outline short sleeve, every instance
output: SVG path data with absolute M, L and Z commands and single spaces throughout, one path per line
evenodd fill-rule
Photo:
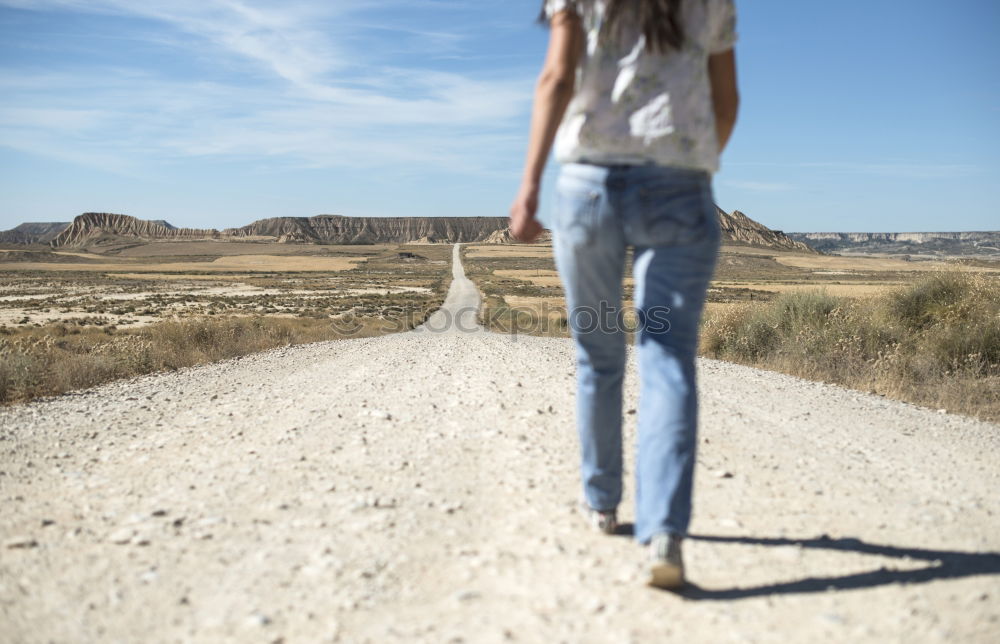
M 713 11 L 710 17 L 710 26 L 709 53 L 714 54 L 721 53 L 733 48 L 737 40 L 736 23 L 736 12 L 734 0 L 717 0 L 712 7 Z
M 564 10 L 570 10 L 575 12 L 577 8 L 577 4 L 576 0 L 546 0 L 544 7 L 544 12 L 547 19 L 551 20 L 554 15 Z

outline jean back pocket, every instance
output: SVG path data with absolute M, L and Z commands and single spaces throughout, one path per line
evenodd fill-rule
M 702 185 L 685 186 L 659 187 L 655 186 L 643 187 L 638 190 L 641 227 L 635 233 L 637 243 L 644 246 L 673 246 L 697 244 L 708 241 L 718 234 L 715 218 L 715 208 L 710 188 Z

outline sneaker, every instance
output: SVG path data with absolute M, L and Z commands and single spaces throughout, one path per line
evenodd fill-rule
M 618 525 L 616 513 L 615 509 L 602 511 L 592 509 L 583 501 L 580 506 L 580 510 L 589 523 L 602 533 L 608 535 L 615 535 Z
M 661 533 L 653 536 L 649 545 L 650 561 L 650 576 L 648 585 L 659 588 L 668 589 L 674 589 L 682 587 L 685 583 L 681 547 L 682 538 L 678 535 Z

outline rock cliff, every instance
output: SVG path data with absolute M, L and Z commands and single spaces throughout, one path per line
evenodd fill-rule
M 247 226 L 223 231 L 223 237 L 231 239 L 263 239 L 286 243 L 311 243 L 348 244 L 425 242 L 460 243 L 484 241 L 491 235 L 506 228 L 508 219 L 499 217 L 351 217 L 332 215 L 321 215 L 307 218 L 282 217 L 259 220 Z
M 283 217 L 262 219 L 245 226 L 222 230 L 177 228 L 162 220 L 148 221 L 125 215 L 102 213 L 86 213 L 75 218 L 73 223 L 23 224 L 14 229 L 0 233 L 0 242 L 30 244 L 47 243 L 54 247 L 104 247 L 133 242 L 214 240 L 219 241 L 247 241 L 281 243 L 365 244 L 374 243 L 513 243 L 505 217 L 348 217 L 336 215 L 322 215 L 311 217 Z M 717 212 L 725 241 L 769 248 L 808 252 L 814 252 L 804 242 L 794 240 L 780 231 L 771 230 L 738 211 L 729 214 L 718 208 Z M 542 240 L 551 239 L 546 232 Z
M 790 238 L 804 242 L 820 250 L 830 252 L 927 255 L 952 256 L 978 256 L 993 257 L 1000 256 L 1000 231 L 972 231 L 966 232 L 837 233 L 831 232 L 789 233 Z
M 804 252 L 818 252 L 805 243 L 792 239 L 781 231 L 772 230 L 753 220 L 740 211 L 735 210 L 730 214 L 723 211 L 717 207 L 717 212 L 719 219 L 724 241 L 742 243 L 754 246 Z
M 501 230 L 497 230 L 485 239 L 483 243 L 492 244 L 510 244 L 517 243 L 508 227 L 505 227 Z M 552 239 L 552 235 L 550 231 L 544 230 L 536 241 L 542 243 L 550 242 Z
M 242 227 L 222 230 L 177 228 L 163 221 L 148 221 L 125 215 L 101 213 L 86 213 L 76 218 L 48 242 L 54 247 L 78 247 L 114 244 L 130 240 L 153 241 L 191 241 L 202 240 L 342 244 L 401 243 L 420 241 L 450 243 L 479 242 L 506 228 L 507 219 L 498 217 L 393 217 L 357 218 L 331 215 L 308 217 L 286 217 L 263 219 Z
M 30 222 L 21 224 L 12 229 L 0 232 L 0 243 L 13 244 L 47 244 L 68 226 L 70 222 Z
M 207 229 L 198 229 L 176 228 L 165 223 L 143 220 L 127 215 L 103 213 L 83 213 L 49 242 L 52 247 L 78 247 L 117 242 L 127 239 L 166 241 L 211 239 L 220 237 L 218 231 Z

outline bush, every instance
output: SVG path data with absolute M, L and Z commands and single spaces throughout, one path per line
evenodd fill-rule
M 938 273 L 899 291 L 864 299 L 836 298 L 821 292 L 785 293 L 769 303 L 741 305 L 706 317 L 702 330 L 701 347 L 704 355 L 782 371 L 798 376 L 826 380 L 922 404 L 960 411 L 991 420 L 1000 420 L 1000 393 L 983 384 L 1000 381 L 1000 284 L 995 278 L 959 273 Z
M 960 273 L 941 273 L 927 278 L 902 291 L 893 294 L 889 297 L 888 306 L 891 314 L 908 328 L 914 330 L 926 328 L 954 313 L 955 306 L 968 301 L 971 287 L 970 278 Z
M 100 384 L 115 379 L 206 363 L 286 345 L 336 339 L 346 337 L 327 319 L 258 317 L 200 318 L 161 322 L 132 331 L 122 331 L 112 328 L 69 328 L 61 324 L 0 336 L 0 403 L 18 402 Z M 371 336 L 385 332 L 388 327 L 377 320 L 359 319 L 351 337 Z

